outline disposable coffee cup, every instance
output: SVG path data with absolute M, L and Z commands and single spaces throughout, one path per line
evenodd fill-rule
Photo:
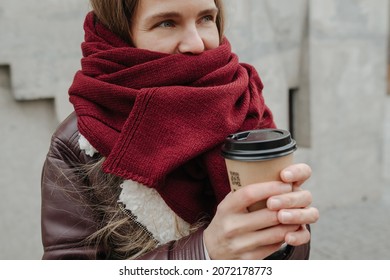
M 295 140 L 293 140 L 289 131 L 280 129 L 260 129 L 241 132 L 228 136 L 222 148 L 222 155 L 225 159 L 231 189 L 234 191 L 251 184 L 272 181 L 281 181 L 280 174 L 283 169 L 293 163 L 293 152 L 297 149 Z M 247 209 L 253 211 L 266 207 L 266 200 L 255 203 Z

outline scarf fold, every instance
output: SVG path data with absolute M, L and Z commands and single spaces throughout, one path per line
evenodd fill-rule
M 216 206 L 230 191 L 224 160 L 220 155 L 220 149 L 224 140 L 229 134 L 249 129 L 274 127 L 271 113 L 265 104 L 261 93 L 263 85 L 255 69 L 247 64 L 239 63 L 238 57 L 232 52 L 229 42 L 225 39 L 218 48 L 204 52 L 200 55 L 166 54 L 139 49 L 130 46 L 95 20 L 93 14 L 89 12 L 84 23 L 85 40 L 82 44 L 83 57 L 81 61 L 82 69 L 76 73 L 73 83 L 69 90 L 70 100 L 78 117 L 78 126 L 80 133 L 106 158 L 102 171 L 141 183 L 157 190 L 169 207 L 189 223 L 194 223 L 205 214 L 212 214 Z

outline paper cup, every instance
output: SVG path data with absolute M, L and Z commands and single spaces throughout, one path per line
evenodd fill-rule
M 225 159 L 230 185 L 233 192 L 242 187 L 256 183 L 272 181 L 281 181 L 280 172 L 286 167 L 293 163 L 293 153 L 296 149 L 296 143 L 288 131 L 279 129 L 264 129 L 256 130 L 246 131 L 230 135 L 226 140 L 222 148 L 222 154 Z M 266 201 L 260 201 L 248 208 L 249 211 L 254 211 L 266 207 Z

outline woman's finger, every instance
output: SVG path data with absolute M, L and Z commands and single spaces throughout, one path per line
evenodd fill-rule
M 248 207 L 259 201 L 265 200 L 271 196 L 280 195 L 280 194 L 292 192 L 292 188 L 291 184 L 287 184 L 282 182 L 276 181 L 272 182 L 268 182 L 255 184 L 246 186 L 232 193 L 229 193 L 218 207 L 218 211 L 219 210 L 225 213 L 233 213 L 247 211 Z
M 295 208 L 305 208 L 309 206 L 312 202 L 312 196 L 311 192 L 304 190 L 297 190 L 292 192 L 274 196 L 269 198 L 267 201 L 267 207 L 271 210 L 275 210 Z
M 247 213 L 232 215 L 231 214 L 230 218 L 225 220 L 224 225 L 224 230 L 229 237 L 239 236 L 245 234 L 249 232 L 253 232 L 261 230 L 280 224 L 280 222 L 278 219 L 278 211 L 272 211 L 266 208 L 263 209 Z
M 282 170 L 280 175 L 283 182 L 288 183 L 294 183 L 294 186 L 299 186 L 305 181 L 310 178 L 310 177 L 312 173 L 311 167 L 306 164 L 302 163 L 298 164 L 293 164 Z
M 284 242 L 288 233 L 298 231 L 301 225 L 278 225 L 280 226 L 270 227 L 270 228 L 255 232 L 249 232 L 246 234 L 241 235 L 231 240 L 230 248 L 237 254 L 241 254 L 255 250 L 257 248 L 264 246 L 268 246 L 273 244 L 280 243 L 280 244 Z
M 280 223 L 285 224 L 311 224 L 317 222 L 319 218 L 319 212 L 317 208 L 311 207 L 310 208 L 298 209 L 283 209 L 278 212 L 278 219 Z
M 311 238 L 311 235 L 309 231 L 306 226 L 307 225 L 301 225 L 299 229 L 300 230 L 290 232 L 286 234 L 285 238 L 285 242 L 290 245 L 293 246 L 299 246 L 305 244 L 309 242 Z

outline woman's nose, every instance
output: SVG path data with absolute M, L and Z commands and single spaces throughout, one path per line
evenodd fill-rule
M 205 45 L 203 40 L 196 27 L 191 27 L 193 28 L 189 28 L 183 32 L 182 37 L 179 43 L 178 47 L 178 51 L 181 53 L 199 54 L 205 51 Z

